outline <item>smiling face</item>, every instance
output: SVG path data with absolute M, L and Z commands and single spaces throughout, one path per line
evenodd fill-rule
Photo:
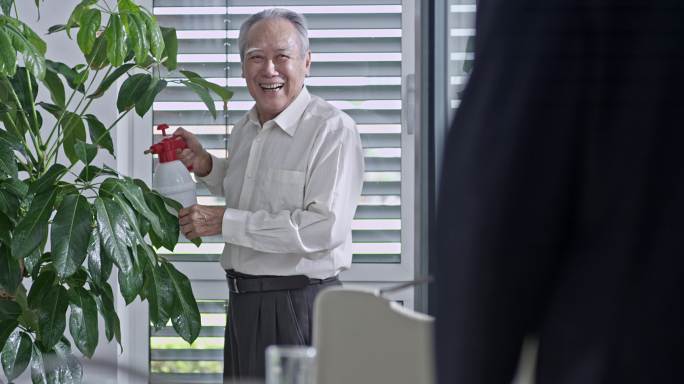
M 309 72 L 311 60 L 310 52 L 303 53 L 297 30 L 288 20 L 278 18 L 260 20 L 250 28 L 247 34 L 247 42 L 242 67 L 249 92 L 255 100 L 260 122 L 263 123 L 274 118 L 280 113 L 297 97 L 303 86 L 305 77 Z

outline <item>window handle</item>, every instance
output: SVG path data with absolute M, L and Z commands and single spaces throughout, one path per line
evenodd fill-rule
M 405 75 L 402 90 L 403 95 L 402 99 L 402 121 L 406 128 L 406 132 L 409 136 L 414 134 L 416 102 L 415 97 L 416 93 L 415 84 L 415 74 L 413 73 Z

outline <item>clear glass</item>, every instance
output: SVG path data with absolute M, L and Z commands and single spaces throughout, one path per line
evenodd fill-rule
M 316 380 L 316 352 L 315 348 L 306 346 L 278 346 L 274 345 L 268 347 L 266 351 L 266 384 L 315 384 Z

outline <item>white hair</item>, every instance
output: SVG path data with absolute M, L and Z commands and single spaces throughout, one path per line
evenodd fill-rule
M 303 58 L 309 50 L 309 44 L 307 24 L 306 20 L 303 15 L 287 9 L 279 8 L 273 8 L 264 10 L 253 15 L 243 22 L 241 26 L 238 39 L 238 43 L 241 61 L 244 62 L 244 58 L 247 42 L 247 35 L 252 26 L 261 20 L 270 19 L 283 19 L 289 21 L 296 29 L 300 42 L 301 54 Z

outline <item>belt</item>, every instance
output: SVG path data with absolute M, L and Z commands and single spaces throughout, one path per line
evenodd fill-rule
M 316 285 L 325 284 L 338 281 L 337 276 L 324 279 L 312 279 L 304 275 L 280 276 L 267 276 L 263 277 L 240 274 L 233 271 L 227 271 L 227 279 L 230 292 L 240 294 L 244 293 L 302 289 L 310 285 Z

